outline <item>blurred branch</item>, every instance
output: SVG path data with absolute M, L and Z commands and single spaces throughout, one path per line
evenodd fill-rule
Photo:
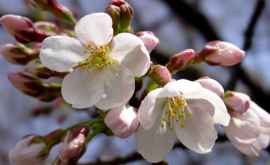
M 183 0 L 163 0 L 164 3 L 168 5 L 167 6 L 171 8 L 171 9 L 177 16 L 185 21 L 196 29 L 203 35 L 205 39 L 209 41 L 214 40 L 221 40 L 221 38 L 211 23 L 204 14 L 197 9 L 190 5 L 190 4 Z

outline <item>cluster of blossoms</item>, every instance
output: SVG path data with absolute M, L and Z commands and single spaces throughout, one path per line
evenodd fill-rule
M 261 150 L 267 147 L 270 141 L 270 115 L 256 104 L 246 94 L 232 91 L 225 91 L 217 81 L 207 77 L 202 77 L 195 81 L 184 79 L 174 80 L 174 75 L 184 70 L 189 66 L 205 62 L 210 65 L 225 66 L 230 66 L 240 63 L 246 53 L 231 43 L 220 41 L 210 42 L 200 51 L 188 49 L 174 55 L 169 60 L 165 67 L 151 61 L 150 55 L 152 51 L 159 43 L 159 39 L 151 32 L 145 31 L 136 33 L 132 32 L 131 23 L 133 11 L 130 5 L 123 0 L 113 0 L 109 5 L 106 13 L 95 13 L 84 16 L 76 22 L 70 10 L 55 1 L 45 0 L 34 0 L 30 3 L 52 12 L 59 18 L 70 23 L 70 28 L 64 28 L 51 22 L 33 22 L 27 18 L 13 15 L 6 15 L 0 18 L 0 22 L 7 31 L 17 39 L 18 43 L 4 45 L 1 49 L 1 53 L 10 63 L 25 65 L 24 71 L 16 73 L 10 73 L 8 76 L 13 85 L 24 93 L 44 101 L 52 101 L 60 97 L 75 109 L 86 109 L 94 106 L 97 110 L 102 112 L 98 118 L 83 122 L 66 129 L 57 130 L 46 136 L 31 135 L 20 141 L 10 153 L 11 162 L 16 165 L 33 164 L 44 164 L 51 148 L 61 142 L 60 153 L 54 163 L 60 165 L 75 164 L 83 154 L 89 141 L 98 133 L 113 134 L 124 139 L 135 133 L 137 142 L 137 151 L 147 160 L 151 162 L 158 162 L 163 160 L 175 143 L 179 142 L 191 150 L 198 153 L 210 153 L 218 137 L 218 133 L 215 126 L 220 125 L 224 127 L 225 133 L 234 146 L 243 153 L 252 156 L 258 156 Z

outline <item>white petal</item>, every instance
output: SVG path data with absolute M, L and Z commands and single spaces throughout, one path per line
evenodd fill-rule
M 172 90 L 170 91 L 174 90 L 179 92 L 178 93 L 180 92 L 185 95 L 187 94 L 185 93 L 191 93 L 198 90 L 199 89 L 203 88 L 202 87 L 198 82 L 191 81 L 184 79 L 179 80 L 170 82 L 169 83 L 165 85 L 165 88 Z
M 114 108 L 127 103 L 132 96 L 135 90 L 135 82 L 134 78 L 130 72 L 129 71 L 129 70 L 124 67 L 118 65 L 114 65 L 106 70 L 106 77 L 104 81 L 104 93 L 101 99 L 96 105 L 99 109 L 107 110 L 111 108 Z
M 80 62 L 86 58 L 86 54 L 84 53 L 84 49 L 80 43 L 79 41 L 74 38 L 69 37 L 65 36 L 53 36 L 47 38 L 43 41 L 41 50 L 40 51 L 40 57 L 41 63 L 50 69 L 53 70 L 60 72 L 64 72 L 71 71 L 73 66 Z
M 80 41 L 86 45 L 93 44 L 97 46 L 100 46 L 108 44 L 111 40 L 113 36 L 112 20 L 110 16 L 108 14 L 104 13 L 95 13 L 93 14 L 87 15 L 81 18 L 78 22 L 75 27 L 75 30 L 76 34 Z
M 250 110 L 248 110 L 248 111 L 240 116 L 234 117 L 232 118 L 229 126 L 224 128 L 227 137 L 228 137 L 233 145 L 243 153 L 249 155 L 254 156 L 258 156 L 259 152 L 259 148 L 265 148 L 260 146 L 265 146 L 264 138 L 260 139 L 260 128 L 259 130 L 260 124 L 260 120 L 254 111 Z M 267 140 L 267 143 L 269 143 L 269 140 Z M 263 140 L 262 142 L 260 141 Z
M 164 106 L 165 100 L 161 99 L 157 100 L 158 97 L 163 90 L 162 88 L 159 88 L 154 90 L 149 93 L 148 94 L 141 103 L 141 104 L 138 110 L 138 118 L 142 127 L 145 129 L 149 129 L 152 128 L 156 120 L 161 114 Z
M 96 70 L 86 70 L 76 69 L 71 73 L 66 76 L 63 81 L 62 88 L 62 94 L 65 101 L 73 105 L 74 108 L 87 108 L 92 106 L 98 102 L 101 98 L 104 93 L 104 75 L 105 75 L 102 71 Z
M 134 35 L 129 33 L 121 33 L 114 37 L 112 44 L 112 50 L 111 54 L 113 58 L 114 58 L 120 62 L 128 68 L 134 75 L 138 77 L 144 75 L 148 70 L 150 66 L 150 56 L 141 39 Z
M 207 153 L 211 151 L 214 145 L 217 138 L 217 132 L 216 132 L 213 119 L 209 111 L 205 110 L 200 101 L 194 101 L 190 104 L 189 105 L 189 109 L 192 113 L 192 117 L 187 117 L 185 121 L 185 125 L 184 128 L 179 127 L 179 122 L 175 121 L 175 127 L 176 134 L 178 138 L 185 146 L 194 151 L 198 153 Z
M 234 117 L 229 126 L 230 127 L 225 127 L 225 132 L 227 136 L 230 140 L 233 145 L 240 151 L 245 154 L 251 156 L 259 156 L 260 151 L 268 146 L 270 141 L 270 136 L 265 134 L 258 134 L 260 133 L 258 127 L 258 117 L 257 119 L 253 117 L 252 118 L 252 114 L 248 114 L 244 119 L 235 119 Z
M 270 126 L 270 114 L 268 113 L 254 102 L 252 101 L 251 100 L 250 107 L 250 111 L 253 111 L 258 117 L 259 119 L 260 117 L 261 125 L 262 127 L 266 127 L 269 128 Z
M 216 124 L 220 124 L 225 126 L 229 125 L 230 120 L 230 116 L 227 111 L 227 109 L 224 103 L 220 97 L 214 93 L 204 88 L 197 88 L 197 89 L 184 94 L 185 98 L 189 100 L 198 99 L 200 100 L 204 100 L 208 102 L 212 105 L 211 108 L 211 113 L 213 116 L 214 121 Z
M 141 127 L 140 126 L 136 134 L 137 147 L 137 151 L 147 160 L 151 162 L 158 162 L 163 160 L 168 152 L 171 150 L 174 144 L 175 140 L 175 136 L 170 129 L 165 132 L 161 132 L 159 129 L 159 122 L 155 122 L 157 123 L 149 130 L 145 130 Z

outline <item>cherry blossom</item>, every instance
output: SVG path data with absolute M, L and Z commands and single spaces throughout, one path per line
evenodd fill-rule
M 99 108 L 105 110 L 117 107 L 124 104 L 130 99 L 134 92 L 135 84 L 134 78 L 144 75 L 150 67 L 150 59 L 149 54 L 141 39 L 134 35 L 129 33 L 121 33 L 113 37 L 112 18 L 105 13 L 95 13 L 93 14 L 87 15 L 79 20 L 75 27 L 75 32 L 78 39 L 66 36 L 55 36 L 46 38 L 43 43 L 40 55 L 41 62 L 50 69 L 60 72 L 70 72 L 64 79 L 62 85 L 62 95 L 65 101 L 71 104 L 75 108 L 86 108 L 94 105 Z
M 154 90 L 149 93 L 142 102 L 139 108 L 138 117 L 141 125 L 138 130 L 137 135 L 137 142 L 138 152 L 141 153 L 144 158 L 152 162 L 157 162 L 163 160 L 166 155 L 170 150 L 177 139 L 190 149 L 198 153 L 206 153 L 210 152 L 217 138 L 217 132 L 215 128 L 215 124 L 220 124 L 226 126 L 229 124 L 230 117 L 224 104 L 221 98 L 214 93 L 202 87 L 198 82 L 194 82 L 187 80 L 180 80 L 176 81 L 170 82 L 163 87 Z

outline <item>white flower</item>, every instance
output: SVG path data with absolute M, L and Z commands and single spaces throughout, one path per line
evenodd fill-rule
M 232 115 L 232 117 L 230 123 L 228 127 L 225 127 L 225 132 L 227 136 L 230 140 L 233 145 L 241 152 L 247 155 L 252 156 L 258 156 L 262 149 L 266 148 L 269 145 L 270 141 L 270 115 L 260 107 L 252 101 L 250 101 L 250 105 L 249 109 L 245 112 L 241 114 L 237 112 L 237 115 Z M 231 113 L 234 114 L 236 113 Z
M 25 138 L 20 141 L 16 144 L 15 148 L 10 151 L 9 156 L 10 161 L 12 165 L 44 165 L 45 163 L 45 161 L 43 157 L 39 158 L 41 157 L 38 156 L 44 147 L 46 147 L 44 143 L 30 144 L 33 137 L 34 136 L 30 136 L 30 137 Z
M 150 92 L 142 102 L 139 108 L 138 117 L 141 125 L 136 135 L 137 137 L 137 149 L 147 161 L 156 162 L 163 160 L 166 155 L 170 150 L 177 139 L 190 149 L 199 153 L 205 153 L 210 152 L 217 138 L 217 132 L 215 129 L 215 124 L 228 125 L 230 120 L 230 117 L 224 104 L 220 97 L 214 93 L 202 87 L 199 83 L 186 80 L 177 80 L 179 81 L 170 82 L 162 88 L 159 88 Z
M 125 104 L 131 97 L 134 91 L 135 86 L 134 81 L 134 77 L 138 77 L 144 75 L 150 67 L 150 57 L 142 41 L 135 35 L 128 33 L 121 33 L 113 37 L 112 20 L 110 16 L 105 13 L 95 13 L 93 14 L 87 15 L 79 20 L 75 27 L 75 32 L 78 39 L 65 36 L 57 36 L 49 37 L 44 40 L 40 54 L 41 63 L 50 69 L 60 72 L 71 72 L 64 78 L 62 86 L 62 92 L 63 98 L 75 108 L 86 108 L 95 105 L 99 108 L 105 110 Z

